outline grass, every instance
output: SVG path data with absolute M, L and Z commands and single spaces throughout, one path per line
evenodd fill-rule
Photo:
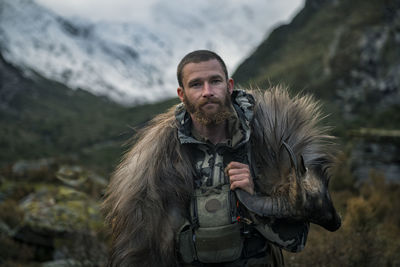
M 55 157 L 67 160 L 74 160 L 87 164 L 103 174 L 109 173 L 118 160 L 124 149 L 121 145 L 135 133 L 135 128 L 142 126 L 155 115 L 164 111 L 174 104 L 178 103 L 178 99 L 167 100 L 160 103 L 143 105 L 132 108 L 124 107 L 104 98 L 98 97 L 80 89 L 72 90 L 59 83 L 38 76 L 33 82 L 19 75 L 15 90 L 19 91 L 8 104 L 9 108 L 1 110 L 0 122 L 1 126 L 0 131 L 0 165 L 9 164 L 21 159 L 31 159 Z
M 348 166 L 341 165 L 334 173 L 333 180 L 336 184 L 330 189 L 334 189 L 332 195 L 335 205 L 342 217 L 342 226 L 337 232 L 331 233 L 315 225 L 311 226 L 306 247 L 302 252 L 295 254 L 286 252 L 284 253 L 287 266 L 394 266 L 398 266 L 400 262 L 400 240 L 394 237 L 400 236 L 400 205 L 398 201 L 400 194 L 400 184 L 387 184 L 383 175 L 375 171 L 370 172 L 369 180 L 358 187 L 355 186 L 354 181 Z M 349 162 L 345 156 L 341 161 Z
M 312 224 L 306 247 L 302 253 L 285 253 L 285 260 L 288 266 L 400 266 L 400 242 L 398 238 L 400 231 L 399 202 L 400 184 L 387 184 L 383 175 L 374 171 L 370 173 L 368 182 L 359 185 L 352 173 L 351 152 L 352 134 L 362 128 L 379 129 L 368 133 L 374 135 L 367 137 L 398 145 L 398 138 L 386 137 L 387 133 L 393 133 L 400 129 L 400 106 L 384 96 L 390 93 L 396 98 L 397 83 L 390 91 L 384 93 L 371 86 L 360 86 L 367 78 L 354 78 L 353 71 L 363 72 L 377 81 L 388 81 L 389 70 L 396 69 L 400 59 L 395 26 L 388 34 L 386 42 L 378 54 L 376 62 L 366 62 L 360 58 L 364 52 L 362 43 L 373 34 L 383 34 L 386 27 L 394 24 L 393 19 L 400 6 L 396 0 L 355 0 L 339 1 L 306 1 L 306 7 L 294 19 L 291 24 L 278 27 L 235 72 L 232 78 L 244 87 L 248 86 L 265 88 L 278 84 L 285 84 L 293 91 L 311 92 L 321 101 L 325 114 L 330 114 L 323 123 L 335 126 L 332 133 L 339 138 L 343 152 L 339 157 L 330 186 L 335 205 L 343 216 L 343 226 L 334 234 Z M 351 94 L 360 90 L 361 97 L 344 100 L 337 96 L 340 90 L 348 90 Z M 344 110 L 350 105 L 352 109 L 349 115 Z M 385 133 L 385 137 L 379 136 L 375 133 Z M 315 9 L 312 4 L 320 5 Z M 373 47 L 374 41 L 368 40 Z

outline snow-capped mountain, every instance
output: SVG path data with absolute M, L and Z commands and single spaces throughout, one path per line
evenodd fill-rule
M 72 88 L 82 88 L 98 95 L 105 95 L 118 102 L 125 104 L 130 104 L 153 101 L 176 95 L 177 82 L 175 76 L 176 65 L 181 57 L 192 50 L 207 48 L 217 52 L 225 59 L 230 71 L 254 49 L 264 38 L 266 33 L 277 19 L 274 14 L 268 13 L 268 1 L 263 0 L 239 1 L 220 0 L 196 1 L 177 0 L 173 1 L 156 1 L 151 10 L 151 21 L 140 22 L 91 22 L 82 18 L 74 19 L 61 16 L 31 0 L 1 0 L 0 5 L 0 52 L 7 61 L 24 70 L 27 75 L 35 72 L 45 77 L 62 82 Z

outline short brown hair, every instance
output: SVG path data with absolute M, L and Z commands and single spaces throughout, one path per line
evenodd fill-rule
M 177 70 L 177 77 L 178 83 L 181 88 L 183 88 L 183 82 L 182 84 L 183 75 L 182 71 L 183 71 L 184 66 L 188 64 L 189 63 L 197 63 L 206 61 L 214 59 L 218 60 L 225 74 L 225 77 L 227 81 L 228 79 L 228 72 L 225 63 L 219 55 L 214 52 L 207 50 L 198 50 L 191 52 L 184 56 L 178 65 Z

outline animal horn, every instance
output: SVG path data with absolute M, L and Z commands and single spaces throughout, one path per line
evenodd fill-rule
M 265 217 L 287 218 L 288 217 L 298 217 L 299 215 L 292 207 L 285 198 L 281 198 L 270 196 L 259 196 L 251 195 L 247 192 L 241 189 L 237 188 L 235 191 L 238 199 L 248 210 L 260 216 Z
M 326 184 L 321 184 L 320 192 L 318 193 L 309 192 L 303 188 L 302 181 L 306 175 L 310 175 L 305 166 L 303 157 L 300 154 L 300 161 L 299 163 L 291 147 L 283 140 L 282 145 L 288 153 L 291 164 L 291 168 L 294 169 L 295 177 L 294 183 L 298 183 L 295 187 L 297 191 L 298 200 L 294 203 L 289 202 L 288 197 L 282 196 L 261 196 L 251 195 L 247 192 L 238 188 L 235 190 L 238 200 L 250 211 L 262 217 L 288 218 L 299 219 L 305 219 L 313 223 L 320 225 L 330 231 L 336 231 L 341 225 L 341 220 L 334 209 L 334 208 L 327 191 Z
M 290 148 L 289 144 L 284 141 L 282 141 L 282 143 L 281 147 L 283 146 L 286 150 L 288 152 L 290 161 L 291 163 L 291 167 L 294 168 L 295 172 L 297 178 L 299 178 L 304 174 L 306 170 L 304 162 L 304 159 L 302 155 L 300 155 L 300 166 L 297 160 L 297 158 L 291 147 Z
M 283 146 L 286 150 L 288 152 L 291 164 L 291 165 L 295 170 L 297 175 L 298 170 L 297 159 L 296 161 L 296 156 L 290 146 L 284 141 L 282 141 L 282 145 L 280 146 Z
M 301 212 L 296 209 L 289 203 L 287 198 L 280 197 L 274 196 L 257 196 L 251 195 L 245 191 L 244 191 L 239 188 L 235 190 L 237 197 L 242 204 L 250 211 L 255 213 L 261 216 L 267 217 L 271 216 L 277 218 L 294 217 L 298 217 Z M 291 165 L 291 166 L 295 171 L 296 179 L 300 179 L 300 173 L 296 157 L 291 147 L 284 141 L 282 141 L 282 145 L 288 153 Z

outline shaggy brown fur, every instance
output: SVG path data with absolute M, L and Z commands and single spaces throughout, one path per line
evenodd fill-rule
M 106 199 L 103 206 L 107 214 L 107 222 L 112 226 L 112 248 L 109 262 L 109 266 L 176 266 L 174 244 L 174 235 L 180 223 L 178 219 L 184 216 L 183 212 L 186 208 L 193 188 L 192 184 L 193 170 L 185 151 L 181 149 L 177 138 L 176 123 L 174 115 L 174 107 L 168 112 L 158 116 L 140 134 L 135 146 L 128 152 L 115 172 L 108 189 Z
M 139 135 L 137 142 L 126 155 L 114 174 L 108 188 L 104 205 L 104 209 L 107 215 L 107 221 L 112 227 L 112 245 L 109 266 L 177 266 L 177 261 L 174 246 L 174 234 L 181 223 L 186 214 L 193 186 L 192 181 L 194 173 L 190 160 L 189 153 L 179 143 L 177 135 L 177 123 L 174 116 L 175 107 L 166 113 L 158 116 Z M 292 101 L 285 90 L 278 88 L 273 88 L 264 94 L 260 92 L 253 92 L 256 102 L 252 136 L 253 152 L 261 171 L 261 179 L 260 187 L 265 194 L 279 194 L 285 184 L 292 183 L 288 179 L 291 169 L 288 164 L 289 160 L 287 153 L 282 152 L 282 140 L 287 142 L 293 149 L 296 155 L 302 154 L 307 164 L 315 164 L 321 157 L 330 158 L 326 151 L 324 141 L 331 138 L 325 134 L 325 129 L 319 128 L 317 124 L 320 118 L 318 106 L 310 97 L 295 97 Z M 309 185 L 312 189 L 314 185 L 310 181 Z
M 292 216 L 307 220 L 320 225 L 331 231 L 337 230 L 340 225 L 340 218 L 333 206 L 328 190 L 329 178 L 328 170 L 334 160 L 334 147 L 332 142 L 334 138 L 328 134 L 329 128 L 321 126 L 320 123 L 323 118 L 320 109 L 320 104 L 308 95 L 290 97 L 287 89 L 276 87 L 266 92 L 255 91 L 251 92 L 256 100 L 251 142 L 253 149 L 253 155 L 257 164 L 260 178 L 257 182 L 261 192 L 269 196 L 280 197 L 282 201 L 287 201 L 293 209 Z M 281 144 L 285 143 L 292 149 L 295 159 L 291 158 L 286 148 Z M 295 170 L 293 165 L 297 165 L 299 170 Z
M 293 149 L 294 154 L 298 156 L 302 155 L 306 166 L 312 162 L 320 158 L 325 158 L 332 162 L 333 156 L 332 142 L 333 137 L 327 134 L 329 129 L 319 125 L 322 118 L 319 103 L 308 95 L 302 96 L 298 95 L 291 98 L 287 90 L 281 87 L 276 87 L 264 92 L 258 91 L 251 91 L 256 100 L 255 110 L 254 111 L 255 115 L 253 123 L 252 139 L 254 156 L 260 162 L 259 167 L 261 174 L 261 191 L 274 194 L 281 190 L 282 184 L 287 182 L 288 175 L 291 170 L 289 155 L 282 145 L 283 140 Z

